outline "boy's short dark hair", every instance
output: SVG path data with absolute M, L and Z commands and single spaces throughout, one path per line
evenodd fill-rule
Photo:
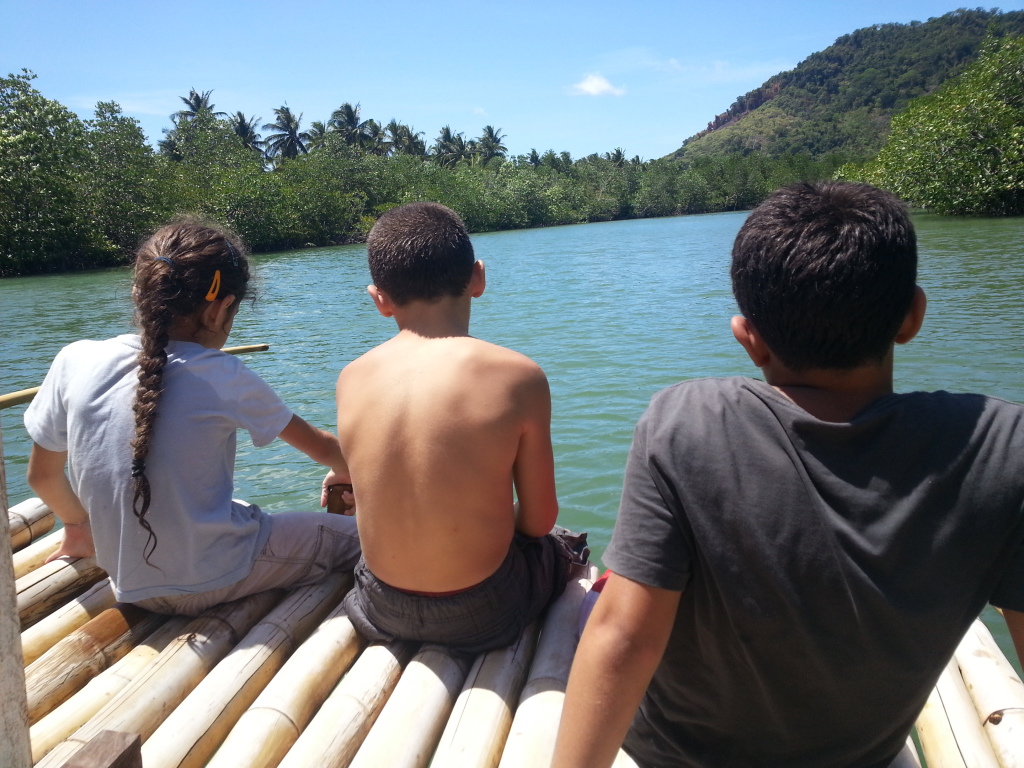
M 884 359 L 910 307 L 916 283 L 917 257 L 916 236 L 905 205 L 892 194 L 865 184 L 827 181 L 792 185 L 773 192 L 748 218 L 734 241 L 731 272 L 733 292 L 740 309 L 779 360 L 792 369 L 847 369 Z
M 383 214 L 371 230 L 367 239 L 369 267 L 374 284 L 399 306 L 414 300 L 435 300 L 445 296 L 457 297 L 463 294 L 471 278 L 475 257 L 468 231 L 458 214 L 443 205 L 429 202 L 417 202 L 392 209 Z

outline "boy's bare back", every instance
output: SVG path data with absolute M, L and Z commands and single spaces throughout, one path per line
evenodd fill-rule
M 366 565 L 378 579 L 396 588 L 434 593 L 456 591 L 478 584 L 496 571 L 506 557 L 515 529 L 534 537 L 548 533 L 557 515 L 550 433 L 550 396 L 546 377 L 537 364 L 519 353 L 464 335 L 434 337 L 404 330 L 348 365 L 339 375 L 337 394 L 339 436 L 355 485 L 360 536 Z M 513 481 L 519 500 L 518 515 L 513 505 Z

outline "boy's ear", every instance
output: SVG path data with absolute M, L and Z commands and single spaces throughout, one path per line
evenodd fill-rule
M 367 287 L 367 291 L 373 300 L 378 312 L 384 317 L 389 318 L 394 316 L 394 305 L 390 298 L 381 290 L 376 286 L 372 284 Z
M 745 316 L 739 315 L 733 317 L 731 321 L 731 330 L 736 340 L 744 348 L 751 360 L 757 368 L 763 368 L 768 364 L 771 358 L 771 352 L 751 322 Z
M 473 270 L 468 287 L 471 298 L 480 298 L 486 287 L 486 278 L 484 262 L 480 260 L 476 260 L 473 266 Z
M 895 344 L 905 344 L 914 338 L 921 329 L 926 311 L 927 299 L 923 289 L 919 286 L 915 286 L 912 302 L 905 318 L 895 338 Z

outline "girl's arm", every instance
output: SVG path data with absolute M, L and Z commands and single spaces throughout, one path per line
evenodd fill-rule
M 317 462 L 332 468 L 323 485 L 321 507 L 326 505 L 327 485 L 337 483 L 351 483 L 349 471 L 341 450 L 338 438 L 332 434 L 314 427 L 298 416 L 294 415 L 279 437 Z
M 30 454 L 27 478 L 30 487 L 64 524 L 64 534 L 61 546 L 47 558 L 46 563 L 61 557 L 87 557 L 96 554 L 90 527 L 88 514 L 72 488 L 65 473 L 67 453 L 50 451 L 34 443 Z

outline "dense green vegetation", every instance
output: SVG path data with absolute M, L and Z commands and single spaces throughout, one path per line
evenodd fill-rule
M 783 183 L 839 176 L 865 179 L 894 190 L 914 204 L 949 213 L 1024 214 L 1024 43 L 1024 12 L 977 11 L 961 10 L 924 23 L 882 25 L 856 31 L 742 97 L 678 152 L 660 160 L 627 159 L 622 149 L 576 159 L 553 150 L 509 157 L 501 129 L 486 125 L 478 138 L 468 138 L 445 124 L 432 144 L 407 124 L 364 119 L 358 104 L 344 103 L 324 121 L 303 126 L 303 116 L 281 105 L 270 120 L 217 110 L 209 92 L 190 91 L 154 150 L 137 123 L 112 102 L 99 102 L 93 119 L 85 120 L 33 89 L 31 72 L 0 78 L 0 276 L 125 264 L 138 243 L 155 227 L 180 213 L 196 214 L 231 226 L 257 251 L 361 241 L 378 216 L 390 207 L 417 200 L 435 200 L 457 209 L 473 232 L 689 213 L 750 209 Z
M 135 120 L 125 116 L 114 102 L 99 103 L 93 120 L 84 121 L 33 89 L 31 73 L 0 78 L 0 276 L 126 263 L 138 242 L 154 227 L 180 213 L 198 214 L 234 227 L 256 251 L 360 241 L 378 216 L 390 207 L 415 200 L 437 200 L 459 211 L 472 231 L 480 231 L 751 208 L 781 183 L 830 175 L 836 165 L 793 156 L 707 157 L 688 163 L 627 159 L 621 149 L 577 159 L 553 150 L 508 158 L 501 129 L 486 125 L 478 138 L 468 139 L 445 125 L 429 149 L 421 133 L 394 120 L 385 126 L 362 118 L 358 105 L 342 104 L 326 122 L 314 122 L 304 131 L 301 117 L 285 106 L 274 110 L 275 119 L 259 127 L 259 118 L 216 111 L 209 92 L 190 92 L 154 151 Z
M 930 93 L 974 60 L 986 36 L 1024 35 L 1024 11 L 1006 12 L 962 9 L 922 23 L 875 25 L 843 36 L 825 50 L 812 54 L 794 69 L 774 76 L 757 89 L 738 98 L 731 107 L 708 124 L 708 129 L 687 140 L 674 156 L 689 159 L 697 156 L 760 152 L 773 156 L 785 154 L 808 154 L 816 159 L 838 153 L 852 159 L 866 160 L 881 149 L 888 134 L 891 117 L 904 109 L 912 99 Z
M 863 168 L 847 167 L 839 170 L 842 176 L 862 179 L 891 190 L 914 205 L 949 214 L 1024 215 L 1024 37 L 987 40 L 977 63 L 937 92 L 913 101 L 906 111 L 893 119 L 891 137 L 877 157 Z

